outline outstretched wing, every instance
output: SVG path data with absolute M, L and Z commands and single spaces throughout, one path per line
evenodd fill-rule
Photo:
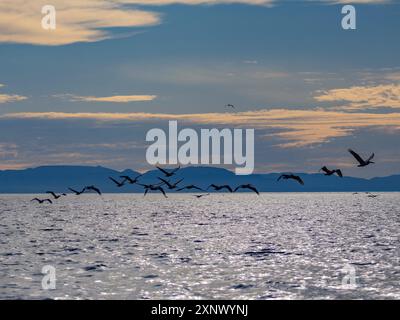
M 163 182 L 163 184 L 166 184 L 170 189 L 172 186 L 169 181 L 166 180 L 162 178 L 158 177 L 159 180 Z
M 228 192 L 233 192 L 232 188 L 228 185 L 226 185 L 222 187 L 225 188 L 228 190 L 230 191 Z
M 69 190 L 76 194 L 79 194 L 79 192 L 71 188 L 68 188 L 68 190 Z
M 364 164 L 365 163 L 364 160 L 359 156 L 361 155 L 359 155 L 351 149 L 348 149 L 348 150 L 353 156 L 360 164 Z
M 322 170 L 323 171 L 328 174 L 330 173 L 330 170 L 325 166 L 321 168 L 320 171 Z
M 279 181 L 285 176 L 283 175 L 282 175 L 278 177 L 277 181 Z
M 46 200 L 43 200 L 43 202 L 47 202 L 46 201 L 51 204 L 53 204 L 52 200 L 48 199 L 44 199 Z
M 247 188 L 253 191 L 258 195 L 259 195 L 259 193 L 257 189 L 253 186 L 252 185 L 248 185 L 250 186 L 247 186 Z
M 296 176 L 294 176 L 293 179 L 297 181 L 302 185 L 304 185 L 304 181 L 300 178 L 302 177 Z
M 166 175 L 167 175 L 169 174 L 170 173 L 165 170 L 157 166 L 155 167 Z
M 40 203 L 40 200 L 37 198 L 35 198 L 31 200 L 31 202 L 34 201 L 36 201 Z
M 163 188 L 162 187 L 158 187 L 158 190 L 161 191 L 165 198 L 168 198 Z
M 115 184 L 119 186 L 120 185 L 122 184 L 118 182 L 118 181 L 111 177 L 108 178 L 115 183 Z
M 375 156 L 374 152 L 368 159 L 367 162 L 371 161 Z
M 336 172 L 338 176 L 342 178 L 343 176 L 342 171 L 339 169 L 337 169 Z
M 180 168 L 180 166 L 176 168 L 172 170 L 171 170 L 170 174 L 173 174 L 177 172 Z

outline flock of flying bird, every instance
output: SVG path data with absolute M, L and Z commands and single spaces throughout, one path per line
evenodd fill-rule
M 161 177 L 158 177 L 159 183 L 155 184 L 143 184 L 139 182 L 141 174 L 134 178 L 124 175 L 119 177 L 124 180 L 119 181 L 112 177 L 108 177 L 119 189 L 127 184 L 135 184 L 144 187 L 144 196 L 150 191 L 160 191 L 167 199 L 166 189 L 178 191 L 187 190 L 194 190 L 202 192 L 206 192 L 211 188 L 215 191 L 220 191 L 225 190 L 231 192 L 235 192 L 241 189 L 247 189 L 254 192 L 259 196 L 259 192 L 256 187 L 250 184 L 242 184 L 235 188 L 228 185 L 219 185 L 213 184 L 209 185 L 207 189 L 203 189 L 193 184 L 184 186 L 183 187 L 177 186 L 185 179 L 181 179 L 173 183 L 168 179 L 174 176 L 180 168 L 180 167 L 168 170 L 158 167 L 155 167 L 165 176 Z M 373 159 L 375 155 L 373 154 L 366 160 L 349 148 L 349 151 L 358 162 L 358 167 L 364 167 L 374 163 Z M 68 195 L 64 193 L 58 194 L 52 191 L 48 191 L 45 193 L 52 195 L 53 199 L 43 199 L 35 198 L 31 200 L 40 203 L 38 204 L 48 203 L 52 204 L 54 202 L 52 201 Z M 67 189 L 78 196 L 84 193 L 93 192 L 102 195 L 100 189 L 93 185 L 84 187 L 81 191 L 70 188 Z M 284 180 L 293 180 L 302 185 L 306 184 L 300 176 L 291 173 L 280 175 L 277 181 Z M 335 174 L 342 178 L 343 176 L 341 169 L 335 169 L 331 170 L 324 166 L 319 171 L 323 171 L 325 176 L 331 176 Z M 204 193 L 193 196 L 200 198 L 208 195 L 211 193 Z

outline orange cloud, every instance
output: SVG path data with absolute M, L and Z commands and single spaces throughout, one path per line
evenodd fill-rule
M 178 114 L 128 113 L 61 113 L 57 112 L 35 113 L 13 113 L 0 116 L 4 119 L 36 119 L 59 120 L 92 120 L 102 122 L 112 121 L 117 122 L 124 121 L 137 122 L 167 120 L 177 120 L 186 123 L 199 124 L 208 126 L 217 125 L 263 129 L 270 129 L 276 131 L 269 135 L 283 140 L 279 147 L 299 147 L 328 142 L 332 139 L 351 135 L 356 129 L 375 128 L 389 132 L 397 132 L 400 128 L 400 113 L 381 114 L 367 113 L 350 113 L 338 111 L 312 110 L 273 109 L 265 110 L 231 113 Z
M 336 102 L 343 104 L 338 106 L 339 109 L 350 110 L 375 109 L 384 107 L 396 109 L 400 107 L 400 84 L 386 84 L 388 85 L 366 86 L 356 86 L 348 88 L 330 90 L 321 92 L 322 93 L 314 98 L 320 102 Z

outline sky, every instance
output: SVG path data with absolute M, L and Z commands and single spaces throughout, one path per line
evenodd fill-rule
M 44 165 L 99 165 L 117 169 L 149 170 L 145 157 L 149 143 L 145 139 L 147 131 L 153 128 L 168 128 L 168 120 L 178 120 L 178 128 L 255 128 L 255 172 L 316 172 L 323 165 L 342 169 L 347 175 L 365 177 L 400 174 L 400 1 L 364 0 L 352 1 L 357 13 L 357 30 L 344 30 L 341 26 L 341 10 L 347 1 L 334 0 L 303 1 L 263 0 L 70 0 L 2 0 L 0 4 L 0 170 L 19 169 Z M 366 158 L 375 151 L 377 164 L 362 169 L 356 168 L 347 148 L 353 148 Z M 43 30 L 41 7 L 50 3 L 56 10 L 56 30 Z M 236 105 L 234 111 L 224 106 L 229 103 Z

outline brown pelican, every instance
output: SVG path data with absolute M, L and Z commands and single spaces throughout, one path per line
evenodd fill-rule
M 301 179 L 302 178 L 293 174 L 283 174 L 276 180 L 279 181 L 282 179 L 286 180 L 291 179 L 296 181 L 302 185 L 304 185 L 304 181 Z
M 130 184 L 134 184 L 138 182 L 138 179 L 143 175 L 139 175 L 133 179 L 131 177 L 127 176 L 121 176 L 119 177 L 124 179 L 124 182 L 128 182 Z
M 67 188 L 72 192 L 76 194 L 74 195 L 80 195 L 84 193 L 85 192 L 85 188 L 82 189 L 82 191 L 78 191 L 71 188 Z
M 168 197 L 165 192 L 163 188 L 159 185 L 147 185 L 143 187 L 145 188 L 144 197 L 148 192 L 149 190 L 154 191 L 159 191 L 163 194 L 165 198 L 169 198 Z
M 358 167 L 364 167 L 370 165 L 368 164 L 373 164 L 375 163 L 371 161 L 374 157 L 375 156 L 374 152 L 367 160 L 365 160 L 358 154 L 357 153 L 350 149 L 348 149 L 348 150 L 359 163 Z
M 58 196 L 55 192 L 51 191 L 46 191 L 47 194 L 51 194 L 56 200 L 63 196 L 67 196 L 65 195 L 67 194 L 63 193 L 59 195 Z
M 37 201 L 38 203 L 43 204 L 45 202 L 47 202 L 51 204 L 54 203 L 49 199 L 43 199 L 43 200 L 41 199 L 35 198 L 30 201 Z
M 259 193 L 257 189 L 253 185 L 249 184 L 243 184 L 245 185 L 241 185 L 234 189 L 236 190 L 234 190 L 235 192 L 239 189 L 248 189 L 253 191 L 259 195 Z
M 186 189 L 189 190 L 196 189 L 194 190 L 204 191 L 204 190 L 194 185 L 190 185 L 186 186 L 177 190 L 177 191 L 181 191 Z
M 126 180 L 124 180 L 121 182 L 118 181 L 111 177 L 108 178 L 115 183 L 118 188 L 122 187 L 122 185 L 123 187 Z
M 155 167 L 160 170 L 162 172 L 163 172 L 166 177 L 171 177 L 180 169 L 180 165 L 178 168 L 172 169 L 168 171 L 157 166 Z
M 229 107 L 235 109 L 235 106 L 232 104 L 228 104 L 226 105 L 225 106 L 225 107 Z
M 343 176 L 342 171 L 339 169 L 330 170 L 325 166 L 320 169 L 320 170 L 324 171 L 324 175 L 329 176 L 330 176 L 336 173 L 338 176 L 342 178 Z
M 92 185 L 93 186 L 89 186 L 85 187 L 85 190 L 90 191 L 92 191 L 98 194 L 98 195 L 102 195 L 101 191 L 96 187 Z
M 163 183 L 167 185 L 168 189 L 172 190 L 177 188 L 178 187 L 177 185 L 185 179 L 180 179 L 180 180 L 174 183 L 170 183 L 170 181 L 158 177 L 158 179 L 162 181 Z
M 218 186 L 214 184 L 212 184 L 206 189 L 208 190 L 211 186 L 215 191 L 219 191 L 223 189 L 227 189 L 229 192 L 233 192 L 232 188 L 228 185 L 224 185 Z

